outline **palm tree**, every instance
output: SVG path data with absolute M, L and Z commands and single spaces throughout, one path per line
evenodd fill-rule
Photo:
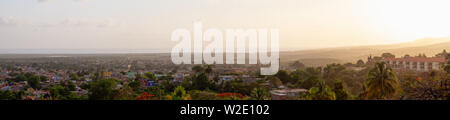
M 270 96 L 269 91 L 264 88 L 255 88 L 251 91 L 251 95 L 250 95 L 252 99 L 257 100 L 268 100 Z
M 332 89 L 327 86 L 323 80 L 320 79 L 319 78 L 317 87 L 313 87 L 309 89 L 309 96 L 308 94 L 307 99 L 312 100 L 336 100 L 336 95 L 332 90 Z
M 368 74 L 367 78 L 365 82 L 366 90 L 366 96 L 364 96 L 368 99 L 388 99 L 395 95 L 397 86 L 398 86 L 398 80 L 392 69 L 393 68 L 388 67 L 386 63 L 384 62 L 380 62 L 382 63 L 376 63 L 375 67 L 370 70 Z

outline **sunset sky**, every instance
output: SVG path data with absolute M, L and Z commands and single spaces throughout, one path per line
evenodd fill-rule
M 332 47 L 397 43 L 410 41 L 426 37 L 450 37 L 450 1 L 446 0 L 0 0 L 0 49 L 165 49 L 170 50 L 176 43 L 170 41 L 170 35 L 176 28 L 186 28 L 191 29 L 194 21 L 201 21 L 205 28 L 219 28 L 223 30 L 227 28 L 278 28 L 280 32 L 280 50 L 297 50 Z

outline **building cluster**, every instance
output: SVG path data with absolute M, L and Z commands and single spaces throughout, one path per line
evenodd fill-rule
M 369 55 L 367 64 L 373 64 L 373 63 L 382 61 L 388 64 L 389 66 L 398 71 L 408 71 L 423 72 L 427 72 L 435 70 L 440 70 L 449 62 L 450 58 L 450 53 L 447 53 L 444 49 L 443 52 L 436 55 L 432 57 L 428 57 L 424 54 L 419 54 L 418 56 L 414 56 L 406 55 L 405 56 L 396 58 L 396 57 L 392 55 L 382 56 L 383 57 L 376 56 L 374 57 L 370 56 Z
M 0 90 L 4 90 L 16 92 L 21 91 L 26 91 L 26 99 L 39 99 L 49 94 L 48 88 L 52 86 L 62 84 L 68 81 L 74 83 L 76 87 L 75 91 L 70 91 L 79 95 L 88 95 L 88 90 L 81 89 L 80 86 L 91 82 L 98 77 L 109 79 L 115 79 L 123 82 L 118 82 L 117 88 L 121 88 L 123 85 L 131 80 L 137 80 L 142 84 L 143 89 L 153 87 L 160 85 L 163 80 L 175 84 L 179 84 L 185 80 L 186 78 L 196 74 L 188 68 L 175 71 L 169 68 L 159 70 L 157 66 L 152 69 L 144 70 L 130 70 L 133 66 L 128 64 L 128 69 L 110 69 L 100 72 L 83 72 L 70 69 L 50 70 L 46 70 L 39 67 L 33 67 L 29 65 L 18 65 L 13 69 L 8 69 L 0 66 Z M 226 69 L 220 67 L 216 68 L 213 68 L 214 74 L 208 74 L 209 80 L 218 79 L 217 85 L 226 81 L 237 80 L 237 79 L 241 80 L 246 84 L 254 83 L 262 78 L 256 78 L 256 75 L 251 75 L 247 72 L 250 70 L 243 67 Z M 17 81 L 13 80 L 20 74 L 23 74 L 26 73 L 32 73 L 38 76 L 44 76 L 48 79 L 40 81 L 40 89 L 33 89 L 26 86 L 30 85 L 25 81 Z M 146 77 L 142 77 L 147 73 L 152 73 L 156 79 Z M 73 75 L 77 75 L 75 79 Z

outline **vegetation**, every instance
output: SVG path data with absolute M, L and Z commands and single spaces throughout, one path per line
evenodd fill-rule
M 314 100 L 336 100 L 336 94 L 326 85 L 324 81 L 319 81 L 319 83 L 317 87 L 312 87 L 309 91 L 309 96 L 308 94 L 307 99 Z
M 359 60 L 354 63 L 339 64 L 335 63 L 317 67 L 306 66 L 299 60 L 288 64 L 287 69 L 280 70 L 277 74 L 268 76 L 260 76 L 257 71 L 226 71 L 216 68 L 220 65 L 203 65 L 169 67 L 171 72 L 162 73 L 158 71 L 132 72 L 144 69 L 139 67 L 138 63 L 132 61 L 129 70 L 116 71 L 117 76 L 108 72 L 107 66 L 95 66 L 100 69 L 69 71 L 61 71 L 56 68 L 67 68 L 67 66 L 50 67 L 53 69 L 48 74 L 60 76 L 65 75 L 63 80 L 56 81 L 54 77 L 37 72 L 24 72 L 22 68 L 6 66 L 2 63 L 0 66 L 8 71 L 6 75 L 11 77 L 0 80 L 1 86 L 22 86 L 17 89 L 3 87 L 8 90 L 0 90 L 0 100 L 20 100 L 27 99 L 48 100 L 269 100 L 276 97 L 272 91 L 283 90 L 299 89 L 303 92 L 292 99 L 301 100 L 348 100 L 359 99 L 382 100 L 386 99 L 429 100 L 448 100 L 450 96 L 450 63 L 441 66 L 440 70 L 427 72 L 407 71 L 394 71 L 387 63 Z M 381 56 L 388 58 L 396 56 L 390 53 L 386 53 Z M 234 76 L 230 79 L 224 80 L 222 75 L 227 76 Z M 245 65 L 244 69 L 254 69 Z M 184 71 L 177 74 L 171 71 Z M 181 81 L 174 78 L 180 79 L 180 76 L 185 78 Z M 39 67 L 42 64 L 31 64 Z M 255 79 L 247 79 L 248 75 Z M 155 67 L 147 64 L 146 67 Z M 85 69 L 82 67 L 73 69 Z
M 102 80 L 94 81 L 95 82 L 91 83 L 91 86 L 89 90 L 89 99 L 94 100 L 108 100 L 113 99 L 114 91 L 117 85 L 116 81 L 113 79 L 100 79 Z
M 365 90 L 365 97 L 368 99 L 389 99 L 393 97 L 396 94 L 398 85 L 398 80 L 392 68 L 388 67 L 386 63 L 382 62 L 380 63 L 376 63 L 375 67 L 370 70 L 368 74 L 367 80 L 365 82 L 365 86 L 367 87 Z
M 254 88 L 251 93 L 251 96 L 250 96 L 252 100 L 269 100 L 270 96 L 269 92 L 264 88 Z

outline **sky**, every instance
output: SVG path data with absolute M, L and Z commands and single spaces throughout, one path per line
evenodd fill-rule
M 192 29 L 194 22 L 199 21 L 203 23 L 204 29 L 217 28 L 221 30 L 237 28 L 251 29 L 268 28 L 276 28 L 280 30 L 280 50 L 299 50 L 334 47 L 366 45 L 401 43 L 427 37 L 450 37 L 450 15 L 448 15 L 450 1 L 446 0 L 0 0 L 0 49 L 144 49 L 169 50 L 177 43 L 170 40 L 171 34 L 175 29 L 182 28 Z

